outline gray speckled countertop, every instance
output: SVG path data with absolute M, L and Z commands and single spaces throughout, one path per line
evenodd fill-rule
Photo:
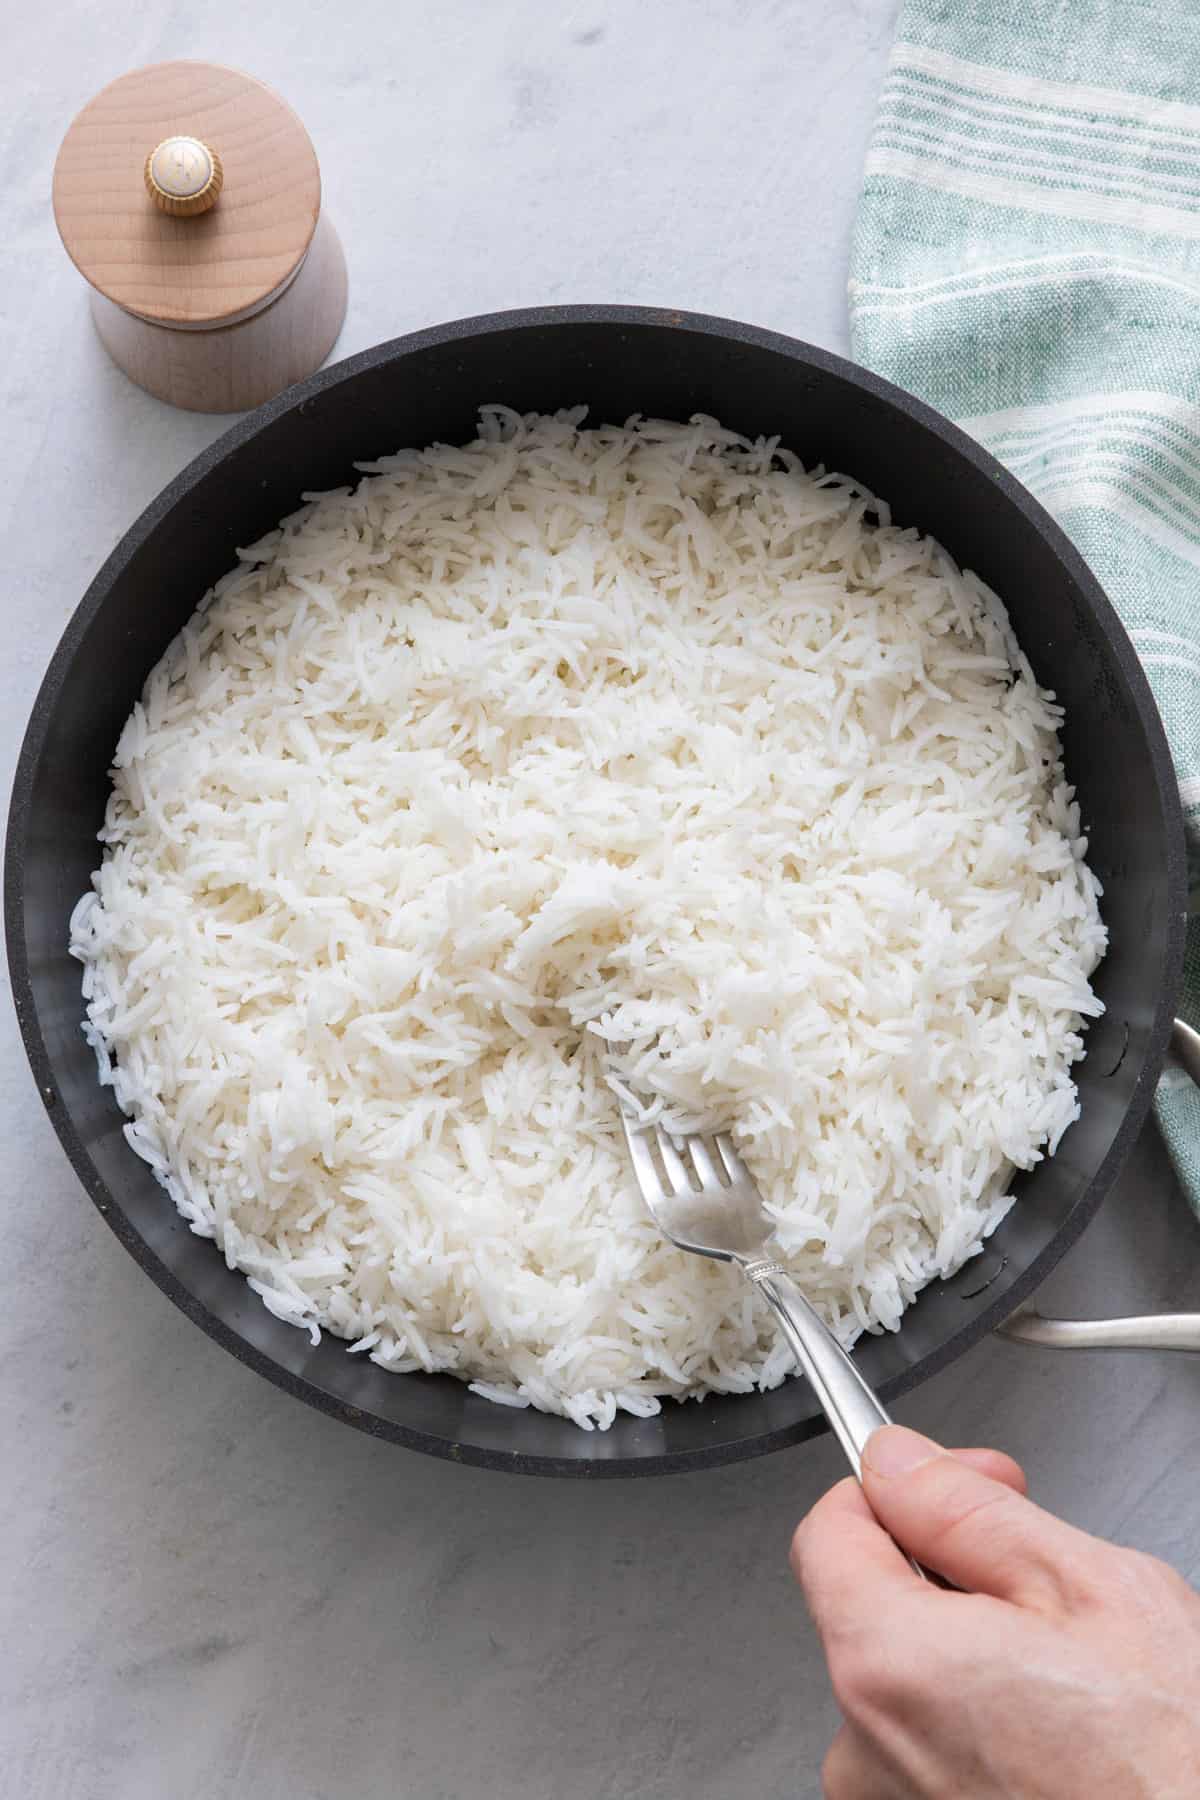
M 143 1276 L 85 1201 L 43 1114 L 7 1006 L 0 1010 L 5 1275 L 1 1365 L 0 1794 L 7 1800 L 376 1800 L 723 1800 L 811 1795 L 835 1717 L 820 1657 L 783 1560 L 792 1523 L 841 1469 L 830 1441 L 714 1473 L 589 1488 L 451 1467 L 370 1441 L 284 1397 L 205 1339 Z M 338 355 L 431 321 L 530 302 L 602 299 L 671 304 L 737 316 L 844 350 L 844 270 L 861 160 L 893 24 L 893 0 L 446 0 L 141 7 L 63 1 L 8 10 L 0 35 L 7 90 L 0 144 L 4 581 L 0 732 L 9 770 L 44 662 L 92 573 L 143 504 L 227 422 L 169 411 L 111 368 L 89 329 L 83 285 L 59 246 L 48 207 L 51 163 L 68 118 L 99 86 L 131 66 L 182 55 L 247 67 L 279 87 L 309 125 L 350 265 L 351 304 Z M 901 1404 L 904 1420 L 955 1442 L 997 1441 L 1027 1461 L 1037 1495 L 1086 1527 L 1125 1538 L 1200 1574 L 1194 1445 L 1200 1358 L 1056 1356 L 989 1342 Z M 1101 1216 L 1042 1293 L 1047 1309 L 1098 1311 L 1200 1306 L 1200 1236 L 1150 1131 Z

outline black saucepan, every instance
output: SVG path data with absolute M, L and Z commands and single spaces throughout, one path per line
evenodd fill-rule
M 1095 1212 L 1144 1119 L 1167 1042 L 1182 956 L 1184 885 L 1180 810 L 1165 738 L 1146 680 L 1112 608 L 1080 557 L 1031 495 L 973 441 L 905 393 L 837 358 L 772 333 L 697 315 L 615 307 L 564 307 L 467 320 L 387 343 L 320 373 L 242 420 L 162 491 L 105 563 L 66 629 L 34 706 L 17 770 L 7 843 L 6 920 L 15 1005 L 39 1090 L 72 1163 L 99 1210 L 154 1281 L 218 1342 L 292 1394 L 375 1435 L 431 1453 L 497 1468 L 595 1477 L 686 1470 L 762 1453 L 818 1433 L 824 1423 L 805 1383 L 796 1380 L 771 1393 L 667 1405 L 657 1418 L 619 1420 L 608 1433 L 586 1433 L 558 1418 L 496 1407 L 451 1378 L 386 1374 L 330 1337 L 314 1349 L 305 1334 L 273 1318 L 210 1243 L 192 1235 L 121 1135 L 122 1118 L 81 1035 L 80 969 L 66 953 L 69 914 L 95 865 L 112 749 L 148 672 L 209 585 L 308 491 L 353 480 L 352 464 L 402 447 L 470 439 L 481 402 L 543 411 L 586 401 L 594 421 L 622 421 L 636 412 L 681 420 L 702 411 L 747 434 L 775 433 L 803 459 L 849 472 L 890 501 L 895 518 L 932 533 L 1002 595 L 1038 677 L 1066 704 L 1066 770 L 1078 788 L 1112 943 L 1096 984 L 1106 1007 L 1077 1073 L 1083 1113 L 1055 1156 L 1021 1179 L 1019 1201 L 983 1256 L 918 1298 L 897 1333 L 864 1340 L 855 1355 L 884 1398 L 896 1396 L 958 1356 L 1009 1315 L 1063 1255 Z

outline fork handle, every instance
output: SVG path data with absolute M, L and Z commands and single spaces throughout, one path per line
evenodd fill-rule
M 861 1482 L 862 1451 L 874 1430 L 893 1421 L 848 1355 L 780 1264 L 767 1261 L 746 1261 L 741 1267 L 770 1305 L 800 1367 L 810 1383 L 857 1479 Z M 905 1553 L 911 1568 L 924 1579 L 930 1579 L 925 1570 Z

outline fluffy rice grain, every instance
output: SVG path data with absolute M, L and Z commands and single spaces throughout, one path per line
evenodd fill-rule
M 994 594 L 847 477 L 803 469 L 772 441 L 748 442 L 707 419 L 582 430 L 583 409 L 540 418 L 487 408 L 477 441 L 367 463 L 359 486 L 317 496 L 253 547 L 205 600 L 150 677 L 117 747 L 101 864 L 71 923 L 100 1071 L 131 1120 L 125 1131 L 196 1232 L 214 1238 L 275 1314 L 311 1331 L 330 1329 L 387 1369 L 450 1369 L 495 1401 L 561 1412 L 587 1427 L 657 1410 L 661 1398 L 778 1384 L 789 1364 L 771 1324 L 731 1270 L 666 1247 L 644 1215 L 620 1145 L 606 1043 L 628 1044 L 614 1076 L 673 1122 L 732 1121 L 775 1219 L 778 1252 L 847 1344 L 865 1329 L 893 1328 L 920 1287 L 970 1257 L 1009 1207 L 1004 1174 L 1051 1151 L 1078 1111 L 1071 1073 L 1105 935 L 1056 735 L 1061 711 L 1035 683 Z

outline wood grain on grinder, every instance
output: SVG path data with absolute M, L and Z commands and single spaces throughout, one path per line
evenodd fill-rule
M 201 327 L 233 323 L 265 305 L 295 273 L 309 248 L 320 212 L 321 186 L 316 154 L 303 124 L 285 101 L 250 75 L 209 63 L 182 61 L 156 64 L 120 77 L 89 102 L 73 121 L 60 150 L 53 179 L 54 211 L 65 247 L 87 282 L 117 306 L 160 325 Z M 224 188 L 216 205 L 198 218 L 175 218 L 154 208 L 146 192 L 143 173 L 147 154 L 163 139 L 177 133 L 197 137 L 217 151 L 224 167 Z

